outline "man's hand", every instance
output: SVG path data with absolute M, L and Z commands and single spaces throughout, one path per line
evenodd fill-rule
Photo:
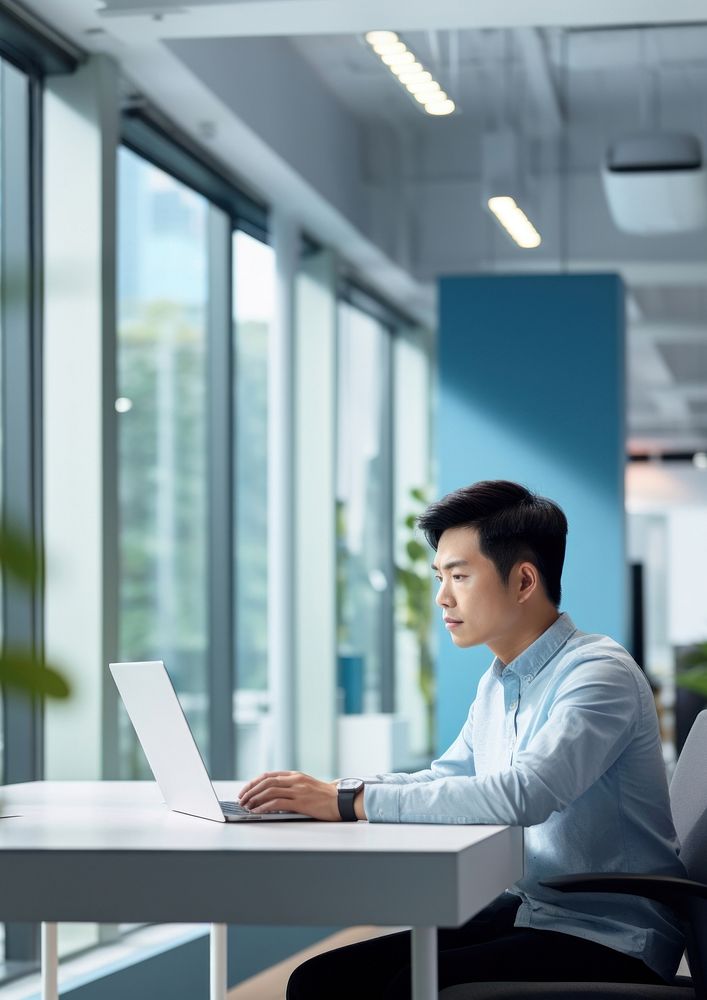
M 321 781 L 302 773 L 293 771 L 276 771 L 263 774 L 244 785 L 239 794 L 239 803 L 254 813 L 265 813 L 282 810 L 304 814 L 320 820 L 340 821 L 335 783 Z

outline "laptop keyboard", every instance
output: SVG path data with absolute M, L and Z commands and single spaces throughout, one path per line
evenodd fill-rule
M 251 811 L 245 807 L 234 801 L 218 801 L 223 811 L 224 815 L 240 816 L 241 815 L 250 815 Z M 272 813 L 283 814 L 287 812 L 286 810 L 273 810 Z
M 251 811 L 234 801 L 218 801 L 225 815 L 247 815 Z

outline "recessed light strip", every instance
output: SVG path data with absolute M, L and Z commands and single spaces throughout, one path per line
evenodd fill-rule
M 415 100 L 422 105 L 428 114 L 438 116 L 450 115 L 455 109 L 455 104 L 433 78 L 431 73 L 422 65 L 395 32 L 384 30 L 369 31 L 365 36 L 367 42 L 400 83 Z
M 512 238 L 521 248 L 530 249 L 538 247 L 541 242 L 541 236 L 531 222 L 512 197 L 508 196 L 499 196 L 488 199 L 488 207 Z

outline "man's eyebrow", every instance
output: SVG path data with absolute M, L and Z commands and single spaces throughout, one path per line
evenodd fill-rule
M 448 570 L 460 566 L 464 566 L 469 565 L 468 561 L 463 559 L 455 559 L 447 562 L 441 569 Z M 436 571 L 440 571 L 439 570 L 435 563 L 431 564 L 431 568 Z

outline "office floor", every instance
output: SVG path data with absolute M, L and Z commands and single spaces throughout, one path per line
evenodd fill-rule
M 360 926 L 347 929 L 331 936 L 311 947 L 300 952 L 286 960 L 252 977 L 228 992 L 228 1000 L 284 1000 L 287 982 L 290 974 L 299 964 L 316 955 L 329 950 L 398 931 L 405 928 L 389 927 Z

